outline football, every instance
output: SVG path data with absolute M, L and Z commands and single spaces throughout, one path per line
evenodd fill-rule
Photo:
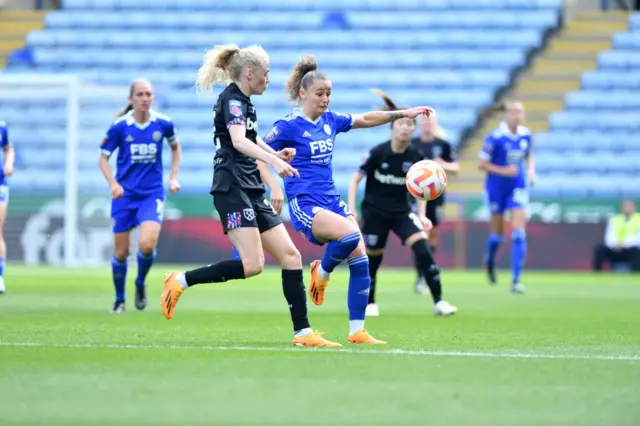
M 435 199 L 442 195 L 447 185 L 447 177 L 445 172 L 441 165 L 434 161 L 430 160 L 422 160 L 412 165 L 406 175 L 406 186 L 409 193 L 417 199 L 430 201 Z

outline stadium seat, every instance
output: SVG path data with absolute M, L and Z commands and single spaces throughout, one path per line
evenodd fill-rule
M 381 99 L 368 89 L 379 86 L 401 105 L 433 105 L 453 145 L 459 144 L 461 136 L 476 123 L 479 110 L 493 102 L 495 93 L 508 84 L 513 71 L 525 64 L 528 52 L 540 46 L 546 33 L 557 25 L 562 8 L 562 0 L 436 0 L 425 2 L 394 0 L 327 0 L 320 2 L 245 0 L 243 4 L 246 10 L 240 23 L 225 3 L 185 0 L 64 0 L 62 9 L 46 14 L 44 29 L 30 33 L 26 45 L 32 59 L 10 62 L 4 73 L 78 74 L 87 84 L 113 89 L 107 96 L 80 95 L 79 167 L 89 177 L 81 182 L 85 190 L 106 189 L 96 165 L 97 148 L 116 113 L 125 105 L 128 83 L 142 76 L 152 80 L 157 96 L 155 108 L 174 119 L 184 150 L 181 177 L 184 192 L 207 193 L 209 184 L 200 174 L 210 177 L 212 157 L 211 110 L 217 94 L 197 94 L 194 89 L 195 75 L 206 49 L 217 43 L 260 44 L 270 53 L 271 67 L 269 91 L 253 100 L 258 110 L 259 132 L 263 134 L 294 107 L 286 101 L 285 85 L 290 69 L 302 54 L 314 53 L 322 69 L 333 82 L 331 110 L 356 113 L 379 108 Z M 35 96 L 16 98 L 0 92 L 0 113 L 11 125 L 12 133 L 24 151 L 24 173 L 42 167 L 63 171 L 67 115 L 65 93 L 40 99 Z M 388 126 L 341 134 L 335 157 L 336 182 L 344 189 L 364 152 L 390 137 Z M 636 105 L 634 98 L 623 92 L 640 88 L 638 81 L 628 77 L 623 85 L 616 76 L 598 75 L 582 79 L 592 84 L 592 94 L 615 89 L 617 96 L 606 104 Z M 576 95 L 569 103 L 575 113 L 594 110 L 598 103 L 587 95 Z M 33 180 L 35 188 L 61 188 L 62 182 Z M 627 62 L 603 55 L 602 62 L 625 67 Z M 617 131 L 631 132 L 636 128 L 625 121 Z M 636 46 L 621 36 L 620 41 L 627 50 Z M 163 156 L 167 169 L 170 153 L 167 149 Z M 36 151 L 48 154 L 33 158 Z

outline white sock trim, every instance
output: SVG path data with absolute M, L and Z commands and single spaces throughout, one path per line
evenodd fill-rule
M 176 279 L 184 290 L 185 289 L 188 287 L 186 280 L 185 273 L 183 272 L 179 274 L 178 274 L 176 278 Z
M 349 335 L 353 335 L 359 331 L 363 330 L 365 321 L 363 320 L 350 320 L 349 323 L 350 331 Z
M 328 280 L 330 276 L 330 273 L 325 271 L 322 267 L 321 263 L 318 268 L 318 274 L 322 280 Z

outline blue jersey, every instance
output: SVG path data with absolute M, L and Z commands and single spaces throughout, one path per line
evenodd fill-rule
M 144 196 L 163 192 L 162 142 L 165 138 L 170 145 L 177 143 L 177 137 L 172 119 L 151 110 L 149 122 L 143 124 L 137 123 L 133 117 L 133 111 L 119 118 L 112 124 L 100 146 L 102 154 L 108 157 L 118 148 L 117 170 L 115 178 L 123 188 L 125 195 Z
M 525 163 L 525 158 L 529 155 L 531 146 L 531 130 L 523 126 L 518 126 L 516 134 L 511 133 L 507 125 L 503 122 L 486 137 L 484 144 L 478 156 L 494 165 L 503 166 L 514 165 L 518 166 L 518 174 L 514 177 L 507 177 L 491 173 L 487 173 L 486 184 L 487 191 L 500 190 L 507 190 L 517 188 L 527 188 L 527 177 Z
M 7 123 L 3 121 L 0 121 L 0 148 L 4 149 L 10 146 Z M 4 168 L 0 166 L 0 185 L 7 185 L 6 178 L 4 174 Z
M 302 194 L 332 195 L 339 195 L 334 183 L 332 171 L 332 159 L 335 141 L 337 134 L 349 131 L 353 124 L 353 117 L 349 114 L 326 112 L 314 121 L 307 117 L 299 110 L 295 110 L 293 113 L 276 122 L 271 130 L 265 137 L 265 142 L 276 151 L 286 148 L 296 148 L 296 155 L 291 164 L 300 173 L 300 178 L 293 177 L 285 179 L 285 191 L 288 199 L 290 200 Z

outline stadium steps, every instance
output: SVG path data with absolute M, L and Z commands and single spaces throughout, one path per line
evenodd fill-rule
M 46 12 L 42 11 L 18 10 L 5 10 L 0 12 L 0 68 L 4 68 L 9 56 L 13 51 L 24 47 L 26 38 L 30 31 L 43 29 L 43 20 Z
M 564 28 L 550 39 L 545 49 L 532 60 L 529 68 L 520 74 L 513 88 L 504 98 L 523 101 L 526 109 L 526 124 L 534 133 L 548 131 L 548 116 L 553 112 L 563 109 L 565 96 L 570 92 L 579 90 L 581 77 L 584 72 L 596 68 L 598 53 L 612 48 L 612 40 L 614 33 L 627 30 L 629 14 L 622 12 L 605 12 L 579 11 L 574 15 L 574 19 L 566 24 Z M 458 183 L 467 191 L 472 191 L 475 183 L 475 194 L 482 191 L 483 174 L 477 170 L 476 163 L 477 153 L 481 147 L 484 137 L 501 121 L 501 114 L 493 113 L 484 120 L 484 124 L 472 137 L 461 156 L 461 176 Z

